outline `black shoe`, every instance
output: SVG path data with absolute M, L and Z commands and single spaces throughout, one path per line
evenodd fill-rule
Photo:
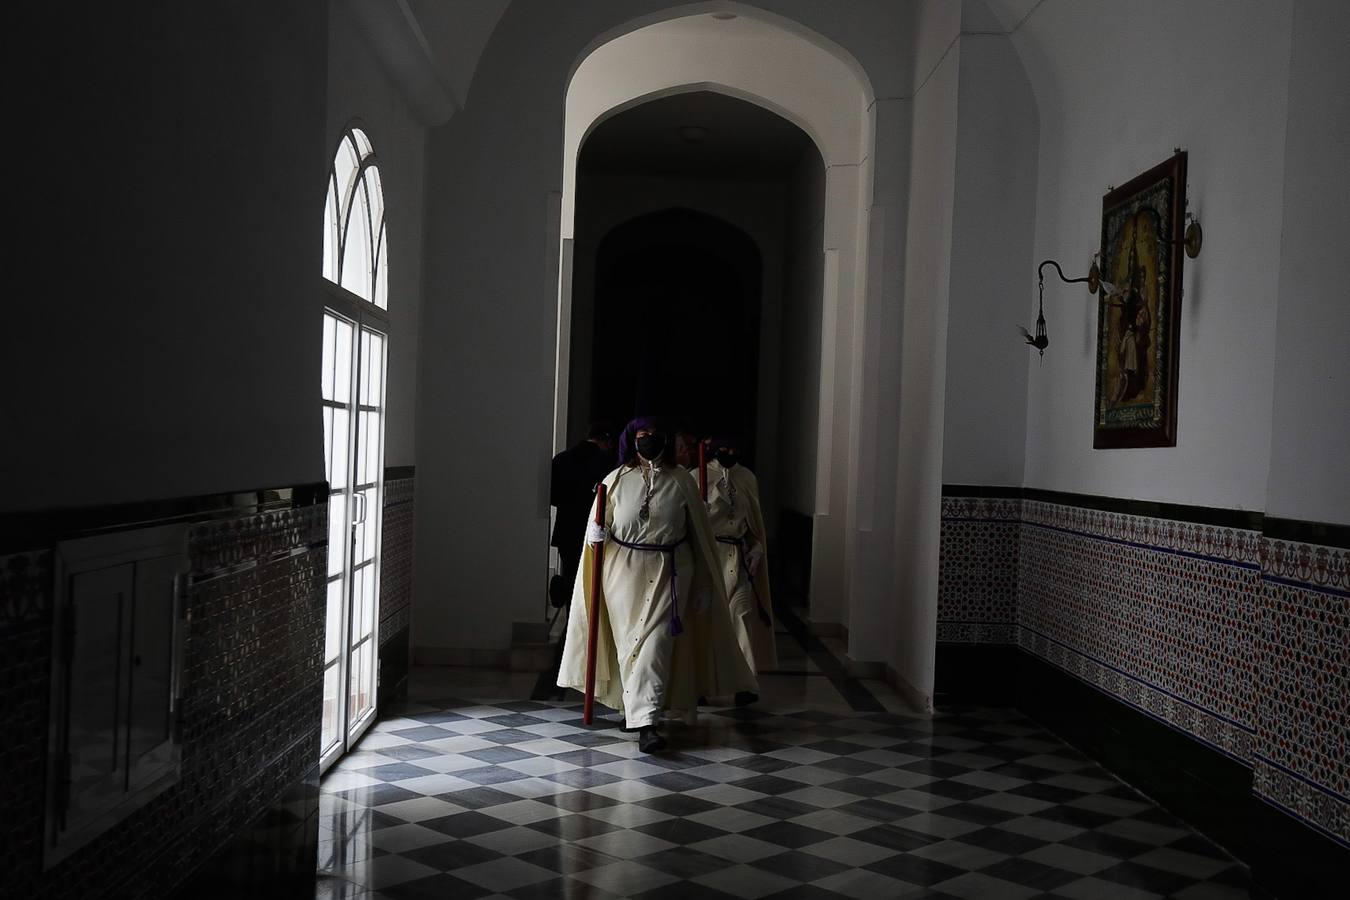
M 658 753 L 666 749 L 667 744 L 666 740 L 659 732 L 655 726 L 647 726 L 639 729 L 639 747 L 642 752 L 650 754 Z
M 756 702 L 760 699 L 758 693 L 747 691 L 740 691 L 735 694 L 735 705 L 739 707 L 747 706 Z

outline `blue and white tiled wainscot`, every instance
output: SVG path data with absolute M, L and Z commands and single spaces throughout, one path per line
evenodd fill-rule
M 1250 862 L 1261 880 L 1280 887 L 1280 896 L 1318 895 L 1329 876 L 1350 864 L 1350 574 L 1350 528 L 1266 517 L 1258 512 L 1183 506 L 1017 488 L 946 486 L 943 497 L 936 691 L 939 705 L 967 701 L 1015 704 Z

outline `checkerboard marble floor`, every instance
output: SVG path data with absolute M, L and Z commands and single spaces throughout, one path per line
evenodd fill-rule
M 1260 896 L 1233 859 L 1014 710 L 981 708 L 948 709 L 935 716 L 851 709 L 846 703 L 793 704 L 776 698 L 769 683 L 761 705 L 706 709 L 697 728 L 670 726 L 671 753 L 645 757 L 611 714 L 590 729 L 581 724 L 580 703 L 506 699 L 531 693 L 520 679 L 441 671 L 416 674 L 423 686 L 397 715 L 381 721 L 322 781 L 319 898 L 729 898 L 1078 898 L 1084 900 L 1173 897 L 1188 900 Z M 820 692 L 831 680 L 798 675 Z M 880 699 L 887 710 L 899 708 L 893 697 Z

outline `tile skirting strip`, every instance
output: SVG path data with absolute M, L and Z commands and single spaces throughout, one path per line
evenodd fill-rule
M 1263 515 L 1260 511 L 1249 511 L 1218 507 L 1211 507 L 1066 492 L 1026 487 L 1011 487 L 943 484 L 942 497 L 962 497 L 1016 499 L 1129 515 L 1256 531 L 1261 531 Z
M 91 535 L 107 531 L 185 522 L 200 522 L 316 505 L 328 496 L 327 482 L 313 482 L 288 487 L 217 493 L 84 507 L 74 507 L 0 514 L 0 554 L 29 550 L 66 539 Z
M 1317 522 L 1268 515 L 1261 511 L 1169 503 L 1021 487 L 943 484 L 942 498 L 970 498 L 1028 500 L 1109 512 L 1259 531 L 1267 538 L 1350 550 L 1350 524 Z

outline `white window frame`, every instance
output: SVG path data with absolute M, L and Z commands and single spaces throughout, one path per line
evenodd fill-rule
M 355 119 L 344 128 L 330 162 L 324 216 L 325 242 L 332 250 L 332 257 L 324 259 L 322 311 L 333 313 L 353 323 L 353 354 L 358 354 L 363 326 L 383 334 L 385 341 L 385 370 L 381 376 L 382 431 L 386 424 L 389 344 L 391 340 L 388 304 L 387 268 L 380 265 L 382 258 L 387 259 L 387 210 L 383 174 L 367 128 Z M 370 294 L 369 298 L 344 287 L 342 279 L 352 214 L 361 205 L 356 202 L 356 190 L 368 191 L 372 182 L 380 191 L 379 222 L 368 219 L 370 279 L 366 286 Z M 343 724 L 337 747 L 321 759 L 321 770 L 326 770 L 356 744 L 378 717 L 379 657 L 379 611 L 377 606 L 370 640 L 375 696 L 369 711 L 353 723 L 344 713 L 340 718 Z M 351 590 L 344 596 L 339 701 L 346 709 L 352 674 L 350 668 Z M 338 193 L 337 168 L 338 155 L 354 149 L 361 160 L 349 179 L 345 204 Z M 353 379 L 351 407 L 352 429 L 363 406 L 359 401 L 359 379 Z M 383 561 L 381 549 L 377 547 L 372 561 L 377 597 Z M 376 497 L 384 497 L 383 458 L 376 473 Z M 347 502 L 350 506 L 356 488 L 355 474 L 348 477 Z M 347 460 L 354 474 L 357 458 L 353 447 Z M 336 203 L 341 216 L 330 216 L 329 203 Z M 379 173 L 373 183 L 367 176 L 372 169 Z M 382 522 L 376 530 L 377 542 L 383 536 Z M 366 511 L 365 515 L 382 515 L 383 509 Z M 362 156 L 362 138 L 369 150 Z M 369 213 L 371 206 L 368 200 L 363 208 Z M 384 434 L 379 443 L 383 457 Z

